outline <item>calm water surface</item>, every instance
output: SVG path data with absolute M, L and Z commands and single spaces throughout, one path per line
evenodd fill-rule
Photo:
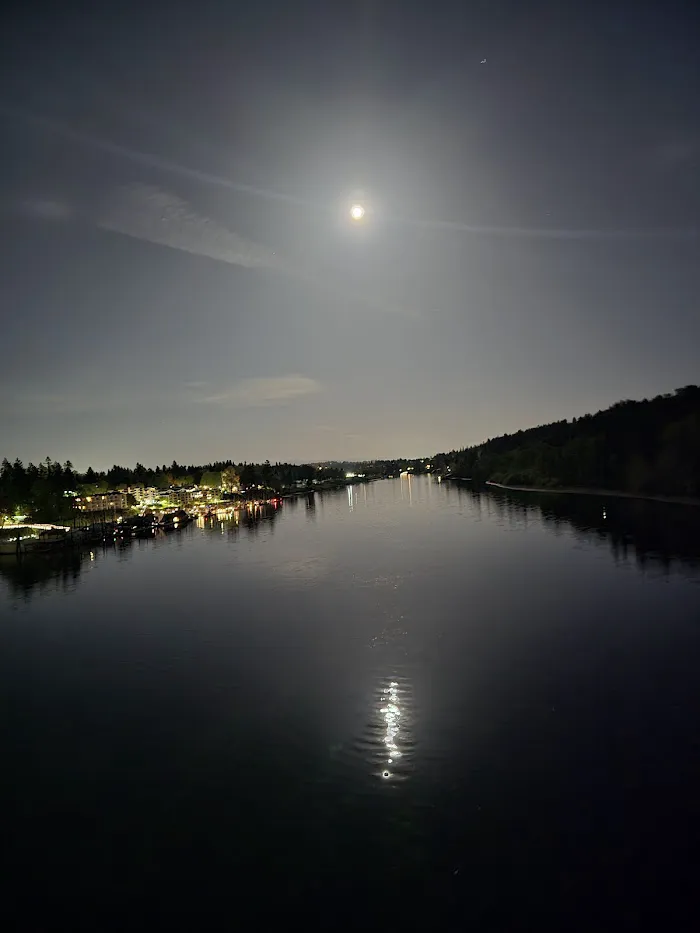
M 6 838 L 14 867 L 6 877 L 8 895 L 22 904 L 18 929 L 49 929 L 69 915 L 73 929 L 141 929 L 148 916 L 207 928 L 261 925 L 270 911 L 299 911 L 307 928 L 456 929 L 640 929 L 656 913 L 666 929 L 696 929 L 700 767 L 700 510 L 593 498 L 483 495 L 425 478 L 404 478 L 291 501 L 250 521 L 206 523 L 156 540 L 39 561 L 0 560 L 0 645 Z

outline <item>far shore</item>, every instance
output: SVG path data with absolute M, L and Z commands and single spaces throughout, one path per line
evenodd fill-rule
M 569 494 L 636 499 L 674 504 L 700 506 L 700 498 L 639 494 L 613 490 L 590 488 L 568 487 L 531 487 L 506 485 L 486 480 L 486 485 L 510 491 L 562 494 Z

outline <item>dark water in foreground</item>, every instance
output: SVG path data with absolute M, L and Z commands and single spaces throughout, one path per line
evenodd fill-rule
M 700 509 L 588 498 L 482 495 L 424 479 L 388 481 L 292 502 L 253 521 L 210 524 L 126 547 L 21 564 L 0 559 L 0 667 L 5 836 L 13 867 L 5 876 L 5 904 L 21 903 L 15 929 L 52 929 L 69 916 L 71 929 L 264 926 L 271 911 L 315 929 L 590 929 L 697 929 L 695 899 L 700 821 Z

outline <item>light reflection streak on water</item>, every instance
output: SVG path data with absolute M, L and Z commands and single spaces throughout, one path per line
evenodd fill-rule
M 385 724 L 385 732 L 383 740 L 385 746 L 386 762 L 390 767 L 401 757 L 402 753 L 396 740 L 400 732 L 400 725 L 401 711 L 398 685 L 397 681 L 391 681 L 388 687 L 383 690 L 382 705 L 380 712 Z M 392 776 L 392 771 L 387 767 L 382 772 L 382 778 L 388 781 Z
M 229 507 L 227 508 L 209 509 L 206 513 L 201 512 L 196 515 L 196 527 L 201 530 L 220 530 L 223 535 L 226 529 L 236 528 L 240 523 L 240 507 Z

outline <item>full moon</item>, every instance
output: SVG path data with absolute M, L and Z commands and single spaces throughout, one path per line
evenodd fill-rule
M 350 215 L 353 221 L 361 221 L 365 214 L 365 209 L 360 203 L 356 203 L 351 206 L 350 211 Z

